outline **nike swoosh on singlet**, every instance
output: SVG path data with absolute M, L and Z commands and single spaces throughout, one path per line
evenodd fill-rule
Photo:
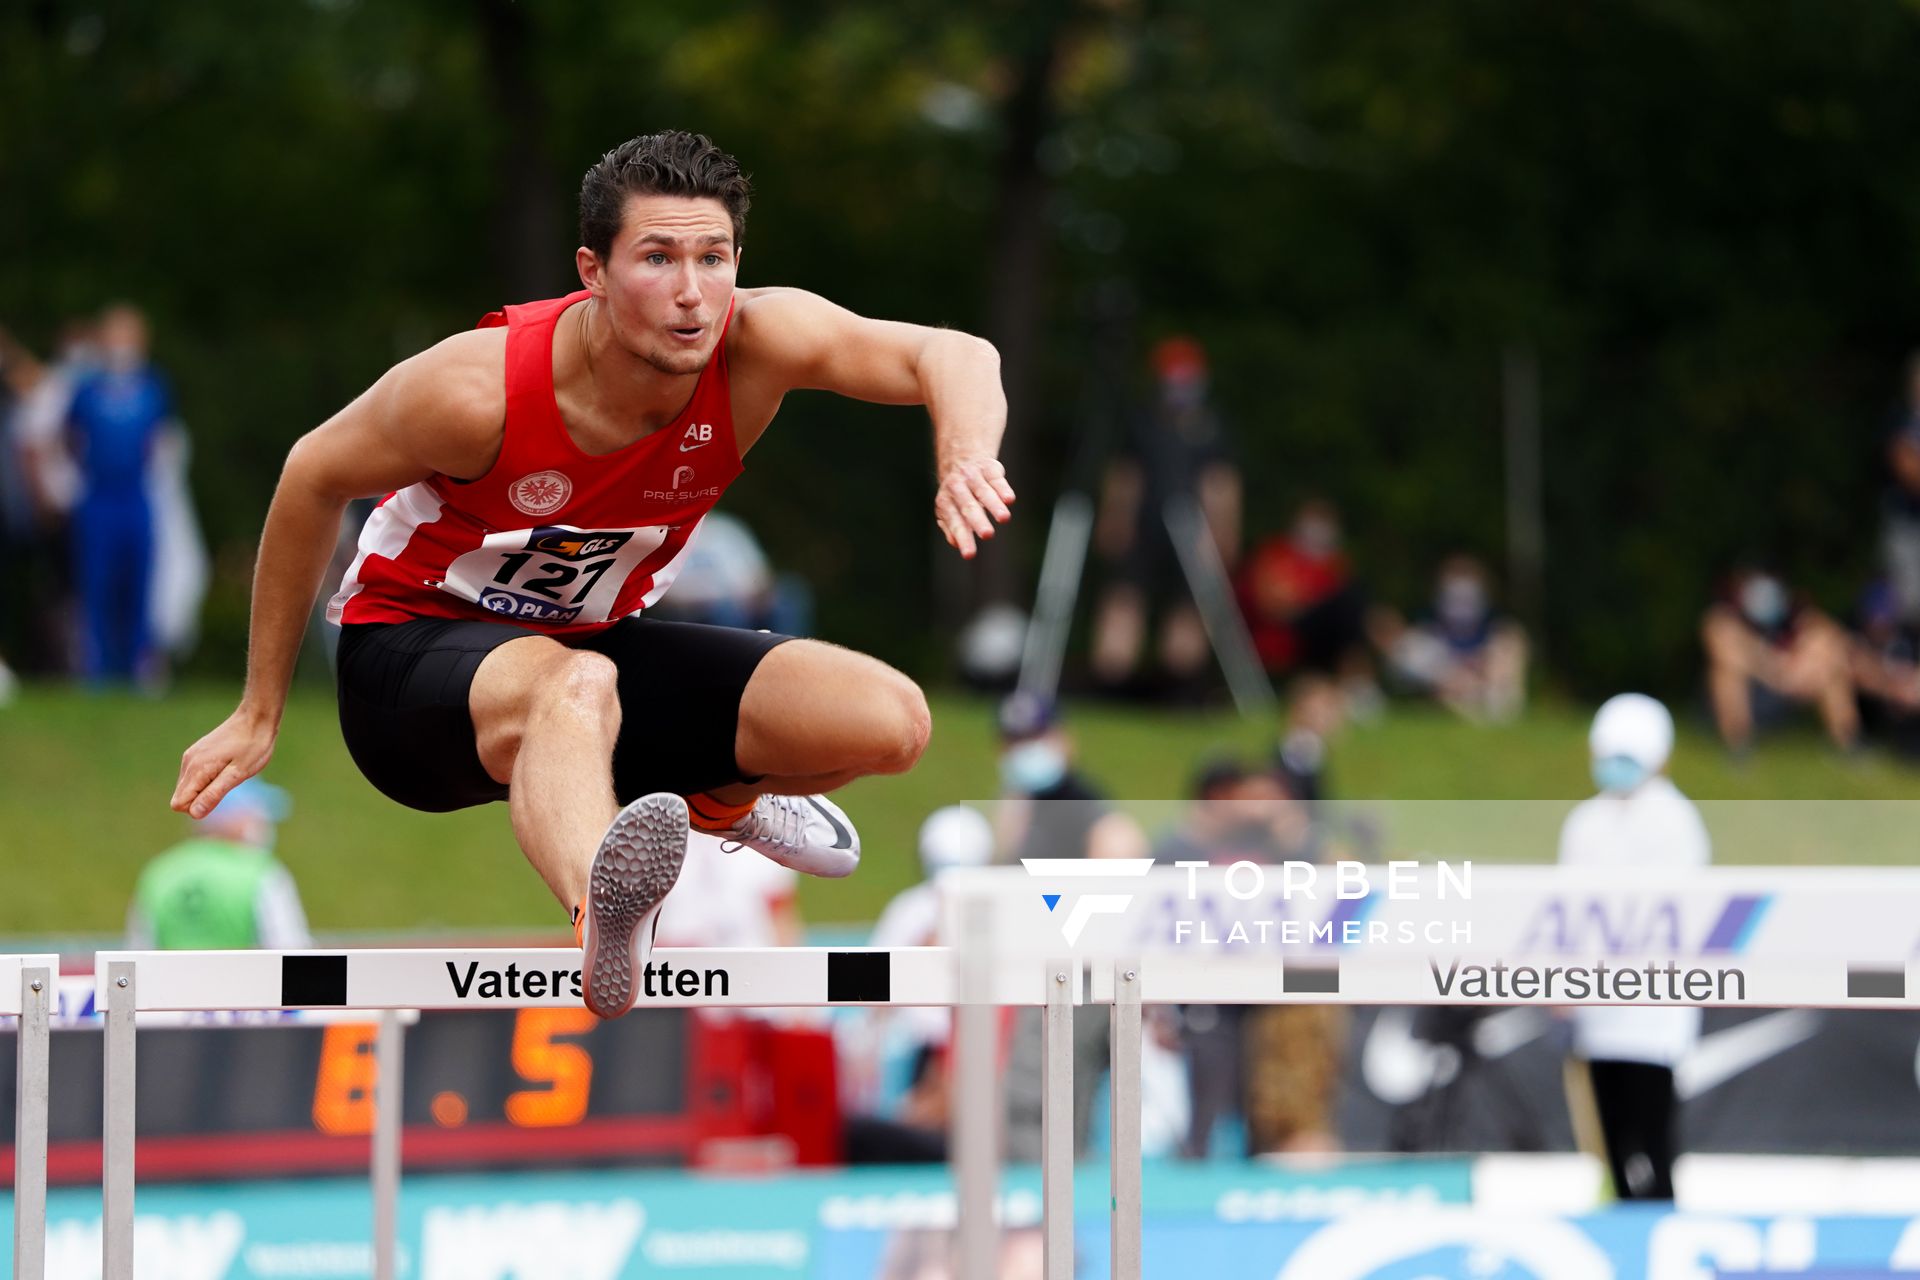
M 808 804 L 830 823 L 835 833 L 836 841 L 832 848 L 839 849 L 850 849 L 853 843 L 851 832 L 825 807 L 810 796 L 805 798 Z
M 696 441 L 690 444 L 683 440 L 679 446 L 679 451 L 685 453 L 703 447 L 712 441 L 706 440 Z

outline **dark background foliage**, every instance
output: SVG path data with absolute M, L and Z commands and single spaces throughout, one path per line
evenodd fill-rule
M 1505 558 L 1501 361 L 1524 352 L 1541 370 L 1546 572 L 1538 614 L 1554 679 L 1579 692 L 1692 690 L 1699 606 L 1733 556 L 1768 553 L 1830 608 L 1844 610 L 1872 568 L 1882 436 L 1914 330 L 1920 8 L 1893 0 L 1628 0 L 1555 3 L 1073 0 L 610 7 L 478 0 L 102 3 L 44 0 L 0 7 L 0 321 L 44 349 L 62 318 L 123 296 L 148 307 L 196 442 L 194 484 L 220 567 L 199 668 L 238 670 L 250 550 L 286 447 L 395 361 L 500 304 L 570 287 L 574 188 L 581 170 L 623 137 L 666 126 L 700 129 L 740 156 L 757 180 L 742 280 L 808 286 L 860 311 L 984 332 L 1001 343 L 1015 412 L 1008 457 L 1026 504 L 1012 537 L 978 570 L 953 565 L 932 532 L 930 453 L 921 415 L 796 395 L 731 497 L 783 564 L 816 580 L 824 634 L 937 676 L 953 629 L 982 597 L 1027 598 L 1051 500 L 1070 471 L 1100 350 L 1094 299 L 1130 298 L 1129 356 L 1173 330 L 1204 340 L 1247 474 L 1249 531 L 1278 529 L 1300 495 L 1326 492 L 1344 504 L 1357 559 L 1379 595 L 1415 605 L 1437 556 L 1457 547 Z

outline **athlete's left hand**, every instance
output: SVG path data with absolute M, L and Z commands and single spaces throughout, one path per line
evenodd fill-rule
M 1015 492 L 1007 481 L 1004 466 L 993 457 L 954 459 L 943 466 L 935 506 L 937 523 L 947 541 L 966 559 L 974 558 L 977 550 L 976 538 L 982 540 L 992 538 L 996 523 L 1005 523 L 1011 519 L 1010 505 L 1015 499 Z

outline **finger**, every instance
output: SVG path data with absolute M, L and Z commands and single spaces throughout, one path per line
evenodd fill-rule
M 228 763 L 192 801 L 189 811 L 195 819 L 203 818 L 236 786 L 248 775 L 236 764 Z
M 993 518 L 999 522 L 1004 523 L 1011 519 L 1011 512 L 1001 499 L 989 478 L 983 477 L 973 480 L 972 493 L 975 498 Z
M 961 520 L 955 518 L 944 522 L 942 528 L 949 542 L 965 560 L 973 558 L 977 549 L 973 536 Z
M 979 537 L 992 537 L 993 525 L 964 478 L 956 478 L 952 487 L 953 505 L 965 523 Z
M 183 762 L 181 773 L 171 800 L 171 807 L 180 812 L 186 812 L 188 803 L 198 794 L 217 773 L 224 762 L 216 757 L 194 756 L 191 751 L 187 760 Z
M 982 464 L 981 472 L 996 494 L 1002 501 L 1010 503 L 1016 499 L 1015 491 L 1007 480 L 1005 466 L 998 459 L 991 459 Z

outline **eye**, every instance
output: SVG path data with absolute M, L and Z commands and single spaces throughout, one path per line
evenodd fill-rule
M 721 255 L 714 253 L 710 253 L 705 256 L 704 261 L 705 265 L 712 266 L 717 266 L 722 264 L 724 260 Z
M 648 254 L 645 259 L 648 264 L 658 266 L 666 264 L 668 260 L 665 254 L 656 251 Z

